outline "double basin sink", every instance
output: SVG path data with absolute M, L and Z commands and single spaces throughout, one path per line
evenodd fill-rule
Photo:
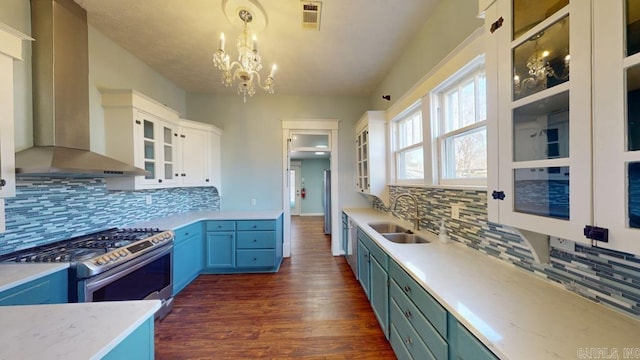
M 408 244 L 429 243 L 429 241 L 423 237 L 419 235 L 412 233 L 414 232 L 401 226 L 393 223 L 370 223 L 369 226 L 385 238 L 390 241 L 396 243 L 404 244 Z

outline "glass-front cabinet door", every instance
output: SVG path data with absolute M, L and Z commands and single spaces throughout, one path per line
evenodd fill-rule
M 147 185 L 164 185 L 176 183 L 178 174 L 177 175 L 175 166 L 176 142 L 177 133 L 175 125 L 170 125 L 154 117 L 144 113 L 139 113 L 135 124 L 142 130 L 138 132 L 139 136 L 139 143 L 142 150 L 141 155 L 142 159 L 141 164 L 143 168 L 149 172 L 148 176 L 140 177 L 140 183 Z
M 594 48 L 594 153 L 594 225 L 608 229 L 608 243 L 598 242 L 598 246 L 639 254 L 640 250 L 640 0 L 594 0 L 593 20 Z
M 591 224 L 591 36 L 591 8 L 589 0 L 498 0 L 485 20 L 487 24 L 488 50 L 496 53 L 487 55 L 487 73 L 497 85 L 487 87 L 497 99 L 488 102 L 489 141 L 497 136 L 497 148 L 493 145 L 494 160 L 490 162 L 488 195 L 490 220 L 515 227 L 579 241 L 588 241 L 582 235 L 585 225 Z M 501 26 L 491 26 L 499 17 Z

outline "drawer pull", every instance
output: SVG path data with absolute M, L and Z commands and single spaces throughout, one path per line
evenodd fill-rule
M 411 312 L 409 310 L 405 310 L 407 311 L 404 311 L 404 314 L 407 319 L 411 318 L 412 316 Z
M 407 337 L 405 340 L 405 344 L 407 345 L 411 345 L 413 341 L 412 340 L 410 337 Z
M 257 228 L 257 225 L 253 225 L 252 229 L 253 228 Z
M 411 288 L 407 285 L 404 286 L 404 291 L 407 293 L 411 292 Z
M 257 257 L 256 259 L 254 256 L 253 261 L 257 261 Z
M 257 243 L 257 239 L 253 239 L 254 244 L 256 241 Z

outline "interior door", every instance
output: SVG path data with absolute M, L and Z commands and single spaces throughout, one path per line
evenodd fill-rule
M 291 215 L 300 215 L 301 211 L 301 163 L 296 161 L 291 161 L 290 173 L 290 184 L 293 184 L 290 188 L 290 207 Z

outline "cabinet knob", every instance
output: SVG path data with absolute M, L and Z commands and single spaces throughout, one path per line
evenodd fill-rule
M 410 311 L 408 310 L 404 311 L 404 313 L 405 317 L 409 319 L 409 317 L 410 319 L 412 315 Z
M 158 182 L 161 183 L 162 183 L 162 179 L 158 179 Z
M 186 177 L 186 174 L 184 173 L 181 174 L 182 177 Z
M 209 182 L 210 180 L 209 179 L 205 179 L 205 182 Z
M 254 244 L 256 241 L 257 243 L 257 239 L 253 239 Z
M 405 339 L 405 344 L 407 345 L 411 345 L 412 343 L 412 339 L 409 337 L 407 337 L 406 341 Z
M 0 179 L 0 187 L 6 186 L 6 180 L 4 179 Z
M 404 291 L 407 293 L 411 292 L 411 288 L 407 285 L 404 286 Z

